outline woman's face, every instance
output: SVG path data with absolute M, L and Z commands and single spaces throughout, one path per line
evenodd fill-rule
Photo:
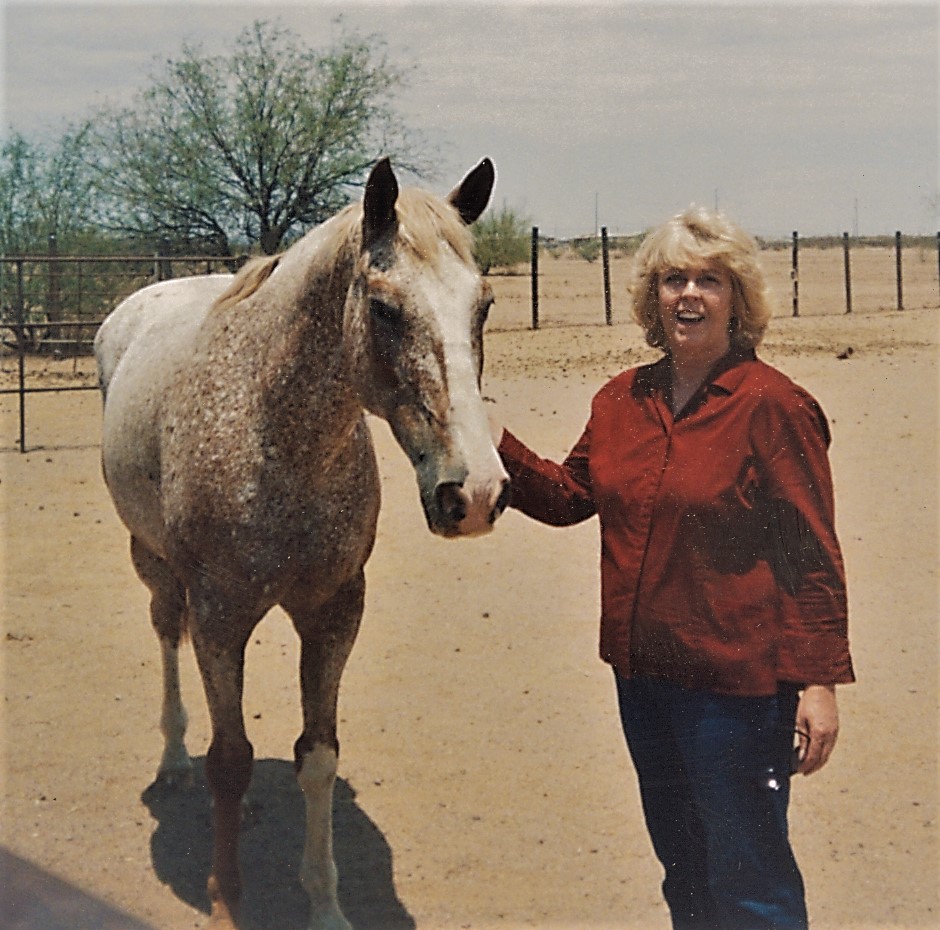
M 669 353 L 678 361 L 715 361 L 730 350 L 730 323 L 732 315 L 733 291 L 730 272 L 717 262 L 705 262 L 699 265 L 680 268 L 667 268 L 659 277 L 658 290 L 659 312 Z

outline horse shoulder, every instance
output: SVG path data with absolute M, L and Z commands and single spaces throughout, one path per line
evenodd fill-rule
M 200 324 L 212 303 L 231 283 L 232 275 L 211 275 L 156 283 L 133 293 L 115 308 L 103 322 L 96 336 L 94 348 L 103 387 L 107 389 L 118 366 L 130 348 L 146 340 L 145 358 L 159 358 L 176 342 L 175 335 L 185 339 L 191 337 L 191 330 Z

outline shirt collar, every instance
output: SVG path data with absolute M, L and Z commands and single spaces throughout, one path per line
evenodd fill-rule
M 733 349 L 717 362 L 707 378 L 706 382 L 710 388 L 719 390 L 730 395 L 739 387 L 746 375 L 746 369 L 743 363 L 756 360 L 756 352 L 751 348 L 745 349 Z
M 746 370 L 744 363 L 756 360 L 756 353 L 751 347 L 741 349 L 733 349 L 717 362 L 705 380 L 706 389 L 716 390 L 730 396 L 739 387 L 746 376 Z M 641 378 L 648 392 L 665 392 L 671 389 L 671 372 L 669 355 L 667 354 L 647 368 L 648 374 L 646 378 Z

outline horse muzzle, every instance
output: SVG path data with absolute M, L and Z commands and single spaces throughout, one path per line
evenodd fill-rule
M 497 480 L 469 485 L 455 481 L 444 481 L 436 485 L 429 500 L 425 501 L 425 513 L 430 531 L 447 538 L 480 536 L 491 531 L 496 521 L 509 504 L 511 492 L 508 478 L 503 477 Z

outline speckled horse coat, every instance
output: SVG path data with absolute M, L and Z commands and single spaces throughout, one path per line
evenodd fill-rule
M 492 299 L 473 262 L 468 226 L 485 210 L 495 177 L 490 160 L 483 160 L 445 200 L 416 190 L 401 190 L 385 159 L 373 168 L 362 201 L 311 232 L 281 256 L 250 264 L 238 274 L 167 281 L 144 289 L 125 300 L 102 325 L 95 344 L 104 395 L 103 469 L 117 511 L 130 532 L 133 564 L 151 593 L 151 617 L 163 650 L 164 692 L 161 725 L 166 743 L 158 777 L 186 781 L 192 765 L 184 745 L 186 718 L 179 691 L 178 646 L 187 628 L 191 634 L 213 724 L 205 768 L 213 800 L 214 851 L 209 883 L 213 927 L 234 927 L 240 891 L 238 844 L 241 803 L 250 778 L 253 752 L 246 735 L 242 710 L 244 648 L 255 625 L 277 603 L 291 616 L 302 642 L 303 731 L 295 745 L 296 768 L 307 806 L 306 846 L 300 875 L 311 900 L 311 928 L 349 928 L 337 904 L 331 833 L 331 800 L 337 765 L 336 706 L 340 676 L 358 630 L 364 599 L 363 567 L 373 546 L 379 503 L 378 473 L 364 410 L 385 418 L 414 467 L 429 528 L 444 537 L 485 533 L 505 506 L 508 482 L 491 441 L 479 389 L 483 324 Z

